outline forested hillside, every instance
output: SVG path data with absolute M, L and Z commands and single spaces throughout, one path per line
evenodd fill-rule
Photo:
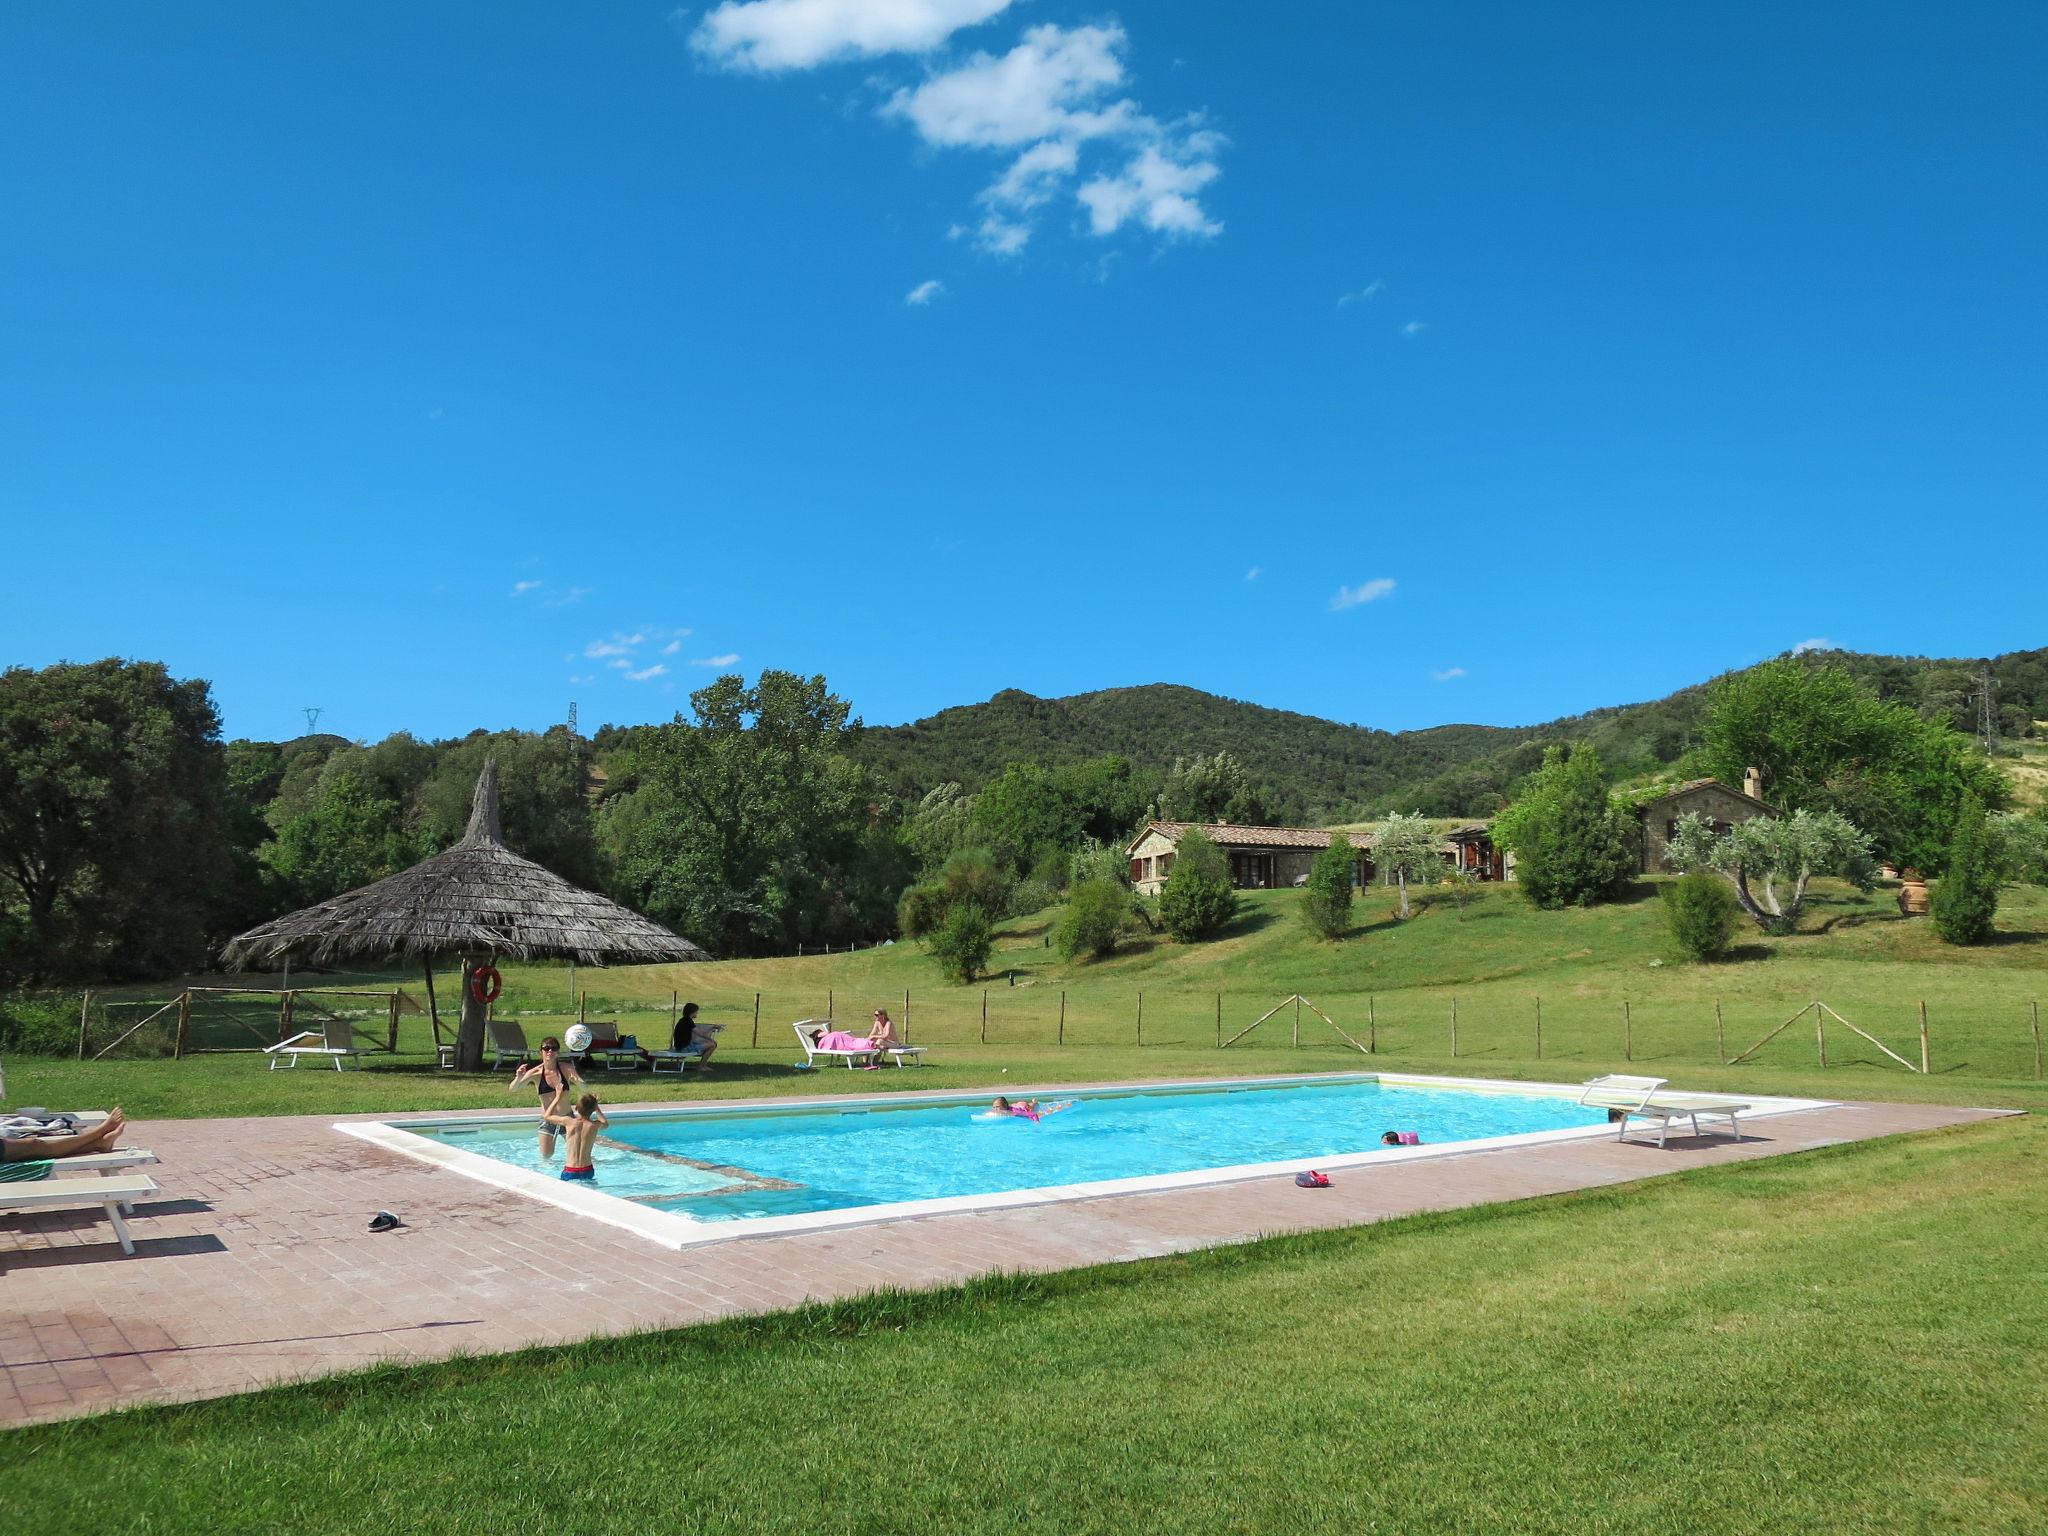
M 1104 690 L 1052 700 L 1006 689 L 984 703 L 954 707 L 909 725 L 866 728 L 855 753 L 907 799 L 950 781 L 974 790 L 1015 761 L 1062 765 L 1115 754 L 1143 769 L 1165 772 L 1177 758 L 1228 751 L 1244 764 L 1272 816 L 1289 822 L 1318 823 L 1411 808 L 1439 815 L 1484 815 L 1500 807 L 1514 782 L 1537 766 L 1546 743 L 1591 740 L 1615 775 L 1625 778 L 1672 767 L 1695 745 L 1705 697 L 1704 682 L 1658 699 L 1520 727 L 1452 725 L 1395 733 L 1265 707 L 1171 684 Z M 1967 730 L 1975 724 L 1978 662 L 1829 652 L 1826 659 L 1840 663 L 1886 698 L 1909 704 L 1931 719 L 1944 714 Z M 2048 648 L 1992 659 L 2001 733 L 2014 738 L 2042 735 L 2048 716 Z

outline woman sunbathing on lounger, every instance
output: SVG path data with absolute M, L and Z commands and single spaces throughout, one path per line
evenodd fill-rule
M 117 1105 L 101 1123 L 82 1132 L 67 1135 L 0 1138 L 0 1162 L 42 1161 L 111 1150 L 125 1128 L 125 1118 Z

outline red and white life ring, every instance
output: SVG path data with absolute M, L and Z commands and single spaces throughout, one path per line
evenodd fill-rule
M 488 1005 L 496 1001 L 503 991 L 503 978 L 496 968 L 488 965 L 476 967 L 472 970 L 469 983 L 472 996 L 480 1004 Z

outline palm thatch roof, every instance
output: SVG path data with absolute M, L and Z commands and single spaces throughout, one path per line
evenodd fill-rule
M 227 942 L 221 957 L 233 970 L 291 961 L 322 969 L 333 963 L 462 954 L 517 958 L 566 958 L 590 965 L 708 960 L 704 949 L 604 897 L 582 890 L 508 848 L 501 837 L 495 764 L 487 758 L 477 783 L 472 814 L 464 837 L 451 848 L 398 874 L 266 923 Z

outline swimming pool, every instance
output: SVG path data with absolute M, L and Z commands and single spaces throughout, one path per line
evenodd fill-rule
M 563 1185 L 539 1159 L 531 1116 L 401 1121 L 339 1128 L 676 1244 L 946 1210 L 972 1209 L 1195 1184 L 1597 1134 L 1608 1127 L 1605 1111 L 1576 1105 L 1571 1087 L 1368 1074 L 1334 1074 L 1320 1077 L 1123 1086 L 1068 1092 L 1072 1107 L 1038 1121 L 987 1117 L 988 1096 L 895 1094 L 788 1104 L 708 1105 L 681 1110 L 616 1110 L 595 1154 L 596 1187 Z M 1387 1130 L 1417 1132 L 1420 1146 L 1382 1147 Z

